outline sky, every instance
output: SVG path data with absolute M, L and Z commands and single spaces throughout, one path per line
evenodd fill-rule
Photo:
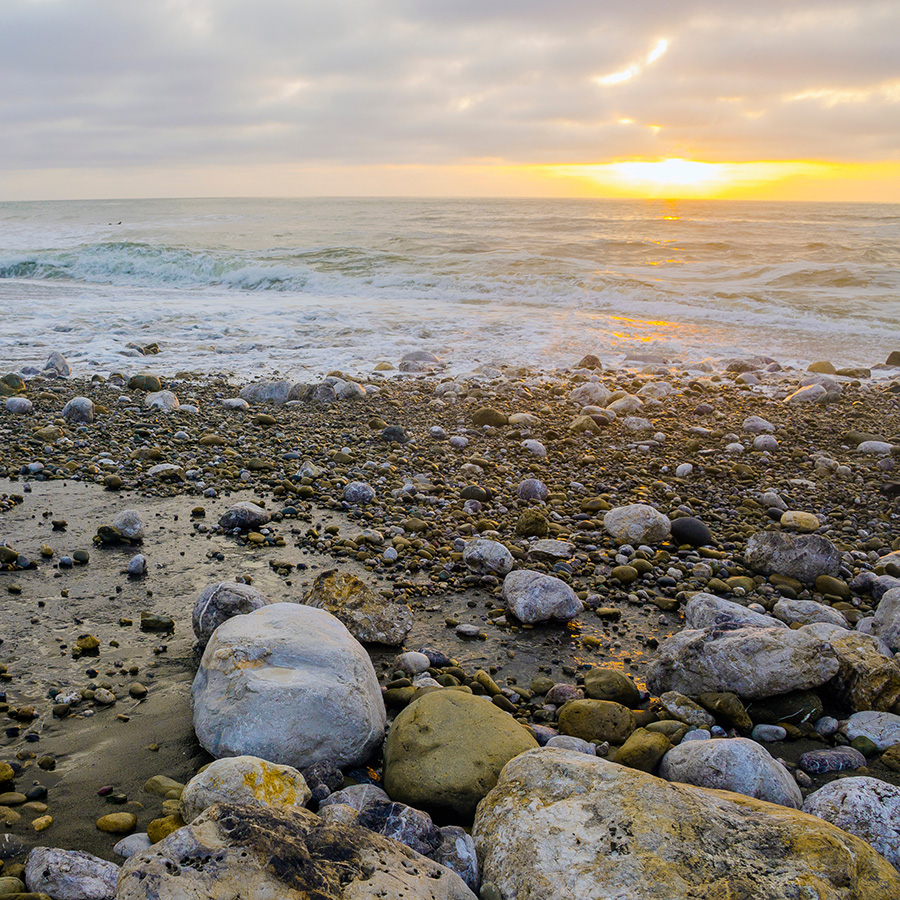
M 0 0 L 0 200 L 106 197 L 358 195 L 507 196 L 695 196 L 900 202 L 900 3 L 696 0 L 331 0 Z

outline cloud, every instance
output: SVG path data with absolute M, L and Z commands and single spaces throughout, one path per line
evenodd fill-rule
M 655 0 L 625 5 L 604 0 L 561 0 L 553 5 L 535 0 L 402 0 L 334 0 L 327 4 L 303 0 L 180 0 L 126 4 L 111 0 L 5 0 L 0 41 L 0 128 L 0 169 L 268 164 L 454 164 L 482 161 L 527 164 L 601 163 L 630 158 L 689 157 L 710 160 L 811 159 L 873 160 L 897 158 L 900 146 L 900 74 L 895 37 L 900 31 L 900 6 L 894 2 L 758 2 L 751 6 L 694 0 L 676 4 Z

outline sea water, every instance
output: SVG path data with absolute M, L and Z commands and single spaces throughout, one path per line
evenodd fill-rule
M 572 364 L 588 352 L 615 363 L 634 356 L 689 361 L 761 354 L 800 364 L 828 358 L 837 365 L 872 365 L 900 346 L 900 205 L 865 204 L 493 199 L 339 199 L 94 200 L 0 204 L 0 369 L 42 364 L 51 350 L 63 351 L 77 373 L 132 371 L 145 365 L 162 374 L 185 370 L 243 375 L 274 373 L 299 377 L 335 369 L 366 373 L 379 360 L 395 361 L 406 351 L 422 349 L 434 352 L 458 371 L 500 363 L 548 368 Z M 144 362 L 132 346 L 159 343 L 160 354 Z

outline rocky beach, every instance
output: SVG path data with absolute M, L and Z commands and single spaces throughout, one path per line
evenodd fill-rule
M 900 357 L 844 369 L 825 360 L 800 368 L 760 356 L 698 360 L 646 355 L 613 365 L 593 355 L 547 370 L 485 365 L 464 372 L 423 351 L 305 382 L 179 372 L 157 345 L 145 345 L 120 373 L 74 374 L 59 352 L 0 377 L 0 702 L 7 719 L 0 754 L 0 895 L 65 900 L 237 897 L 531 900 L 639 898 L 866 900 L 900 897 Z

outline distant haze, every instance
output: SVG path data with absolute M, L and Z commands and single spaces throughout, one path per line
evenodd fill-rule
M 109 0 L 4 0 L 0 14 L 0 200 L 105 196 L 292 195 L 314 194 L 575 195 L 579 194 L 745 196 L 900 201 L 900 2 L 758 2 L 547 0 L 384 0 L 154 0 L 138 3 Z M 716 181 L 703 174 L 672 180 L 672 166 L 638 176 L 609 164 L 673 159 L 735 164 Z M 782 166 L 759 170 L 761 161 Z

